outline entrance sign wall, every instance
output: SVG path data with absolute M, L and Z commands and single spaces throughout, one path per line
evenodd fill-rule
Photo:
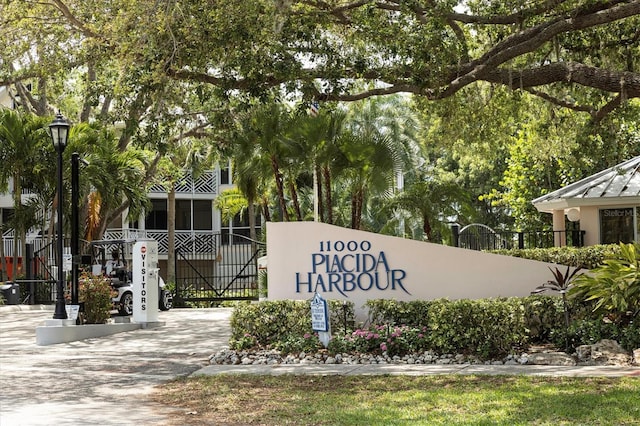
M 492 254 L 355 230 L 314 222 L 268 223 L 267 228 L 268 278 L 268 300 L 311 300 L 317 291 L 327 299 L 348 300 L 354 303 L 359 317 L 365 313 L 362 307 L 368 299 L 393 299 L 401 301 L 426 300 L 441 298 L 458 299 L 466 298 L 470 299 L 529 295 L 532 290 L 552 277 L 548 267 L 558 265 L 506 256 Z

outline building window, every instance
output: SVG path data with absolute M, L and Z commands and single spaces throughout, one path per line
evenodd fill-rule
M 230 183 L 229 168 L 224 168 L 220 170 L 220 183 L 223 184 L 228 184 Z
M 209 200 L 193 200 L 193 224 L 194 222 L 193 230 L 212 230 L 212 202 Z
M 175 230 L 191 230 L 191 200 L 176 200 L 175 203 L 176 211 L 175 216 Z
M 231 171 L 231 161 L 229 161 L 225 164 L 224 163 L 220 164 L 220 184 L 224 185 L 225 184 L 231 184 L 232 182 Z
M 2 214 L 2 217 L 0 222 L 1 224 L 5 224 L 9 222 L 13 217 L 14 213 L 14 209 L 12 208 L 2 208 L 0 210 Z
M 213 221 L 212 202 L 209 200 L 195 200 L 181 199 L 175 201 L 176 212 L 175 215 L 175 229 L 180 231 L 203 230 L 209 231 L 213 229 Z M 168 224 L 167 200 L 161 199 L 152 199 L 152 209 L 145 218 L 146 229 L 153 230 L 168 230 Z
M 636 232 L 637 228 L 636 219 L 636 208 L 631 207 L 627 208 L 622 208 L 600 209 L 600 229 L 601 243 L 604 244 L 630 243 L 636 241 Z
M 237 214 L 230 225 L 227 221 L 223 221 L 221 229 L 222 241 L 223 244 L 229 244 L 231 239 L 229 234 L 233 234 L 233 244 L 250 244 L 250 230 L 248 216 L 245 211 L 243 215 Z M 260 236 L 261 228 L 261 214 L 257 212 L 255 224 L 256 235 Z
M 145 225 L 146 229 L 155 230 L 167 230 L 168 227 L 167 222 L 167 201 L 162 199 L 151 199 L 152 209 L 147 215 L 145 219 Z

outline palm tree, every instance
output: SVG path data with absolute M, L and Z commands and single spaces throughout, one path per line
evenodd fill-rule
M 256 172 L 264 172 L 264 164 L 268 164 L 275 182 L 277 195 L 282 218 L 286 221 L 290 220 L 284 192 L 284 176 L 282 164 L 292 141 L 286 137 L 291 120 L 289 111 L 279 103 L 273 102 L 268 104 L 256 106 L 246 114 L 242 115 L 238 121 L 238 128 L 235 133 L 234 138 L 235 149 L 233 155 L 240 169 L 245 167 L 240 164 L 245 162 L 252 165 L 252 169 Z M 250 194 L 246 194 L 251 206 Z
M 249 221 L 250 233 L 250 237 L 253 241 L 257 239 L 255 218 L 256 218 L 255 206 L 258 204 L 262 205 L 262 213 L 266 221 L 270 221 L 270 214 L 268 204 L 268 188 L 273 182 L 269 165 L 261 159 L 256 150 L 244 144 L 248 140 L 240 138 L 235 146 L 237 152 L 242 154 L 234 157 L 232 170 L 233 174 L 233 181 L 240 192 L 246 197 L 247 203 L 247 212 Z
M 335 161 L 341 154 L 338 144 L 338 139 L 344 128 L 346 113 L 342 110 L 333 110 L 324 107 L 317 116 L 299 115 L 294 127 L 295 131 L 291 137 L 298 142 L 296 152 L 293 153 L 293 157 L 302 170 L 313 170 L 317 184 L 317 193 L 313 195 L 318 199 L 318 213 L 320 222 L 333 223 L 332 170 Z
M 101 238 L 115 214 L 121 211 L 124 202 L 128 208 L 128 214 L 130 218 L 137 218 L 149 204 L 145 171 L 149 168 L 151 154 L 133 147 L 128 147 L 123 151 L 119 151 L 117 137 L 113 132 L 83 123 L 72 127 L 69 138 L 70 142 L 70 149 L 80 153 L 89 163 L 83 170 L 82 188 L 87 197 L 87 206 L 85 238 L 89 240 Z
M 450 219 L 460 214 L 460 210 L 467 204 L 467 198 L 465 193 L 456 183 L 438 182 L 434 180 L 422 180 L 406 186 L 404 191 L 396 195 L 393 200 L 392 204 L 418 217 L 421 222 L 422 230 L 425 240 L 429 241 L 433 241 L 435 227 L 441 228 Z
M 217 151 L 213 150 L 213 145 L 209 144 L 207 140 L 191 137 L 192 132 L 187 132 L 173 139 L 169 145 L 173 147 L 170 154 L 171 170 L 166 176 L 168 180 L 165 184 L 168 188 L 167 195 L 167 234 L 168 260 L 167 265 L 168 273 L 167 278 L 169 282 L 175 282 L 175 251 L 176 249 L 175 241 L 176 193 L 176 184 L 185 176 L 186 172 L 190 174 L 193 179 L 197 179 L 204 171 L 211 168 L 218 158 Z
M 26 233 L 29 228 L 37 224 L 36 215 L 32 210 L 23 205 L 22 201 L 23 183 L 28 181 L 33 184 L 47 181 L 44 177 L 52 168 L 40 161 L 54 156 L 50 154 L 53 149 L 46 130 L 50 121 L 49 117 L 39 117 L 33 114 L 1 107 L 0 112 L 0 192 L 7 192 L 9 180 L 13 180 L 13 200 L 14 216 L 12 222 L 14 229 L 14 265 L 17 265 L 19 243 L 22 243 L 24 253 L 26 241 Z M 7 271 L 5 263 L 2 271 Z M 44 151 L 49 155 L 41 155 Z M 0 243 L 4 243 L 0 236 Z
M 346 131 L 340 138 L 339 144 L 341 155 L 337 157 L 334 169 L 342 179 L 346 179 L 351 192 L 351 228 L 362 228 L 362 219 L 368 200 L 375 196 L 389 197 L 393 192 L 393 186 L 396 176 L 403 168 L 404 163 L 403 159 L 407 157 L 406 140 L 401 137 L 402 133 L 397 122 L 390 113 L 394 109 L 386 107 L 385 101 L 373 99 L 350 105 L 345 122 Z
M 340 148 L 342 155 L 336 165 L 342 181 L 345 182 L 350 192 L 351 214 L 350 225 L 352 229 L 360 229 L 366 198 L 373 194 L 391 194 L 395 174 L 401 167 L 401 156 L 397 145 L 388 137 L 374 132 L 370 133 L 357 133 L 349 132 L 340 138 Z

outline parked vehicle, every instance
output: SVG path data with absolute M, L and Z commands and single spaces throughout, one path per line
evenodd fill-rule
M 132 275 L 130 257 L 135 240 L 98 240 L 90 242 L 91 254 L 91 268 L 94 275 L 102 274 L 109 278 L 111 286 L 118 294 L 111 299 L 115 309 L 117 309 L 120 315 L 128 316 L 133 314 L 133 298 Z M 163 279 L 159 275 L 158 280 L 158 288 L 159 310 L 166 311 L 173 307 L 173 296 L 167 288 Z M 110 258 L 108 261 L 106 252 L 110 252 Z

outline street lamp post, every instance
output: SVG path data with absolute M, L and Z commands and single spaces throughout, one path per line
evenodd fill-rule
M 57 190 L 58 196 L 57 219 L 57 236 L 56 240 L 57 258 L 57 268 L 56 297 L 55 309 L 53 319 L 67 319 L 64 296 L 64 281 L 63 258 L 63 201 L 63 153 L 66 146 L 70 125 L 59 112 L 53 121 L 49 126 L 50 133 L 54 147 L 57 153 Z
M 71 203 L 72 207 L 71 220 L 71 243 L 72 265 L 72 304 L 78 305 L 79 301 L 79 289 L 78 285 L 79 279 L 79 270 L 78 266 L 79 260 L 79 214 L 78 209 L 79 187 L 79 164 L 80 158 L 78 153 L 74 152 L 72 155 L 71 168 Z

